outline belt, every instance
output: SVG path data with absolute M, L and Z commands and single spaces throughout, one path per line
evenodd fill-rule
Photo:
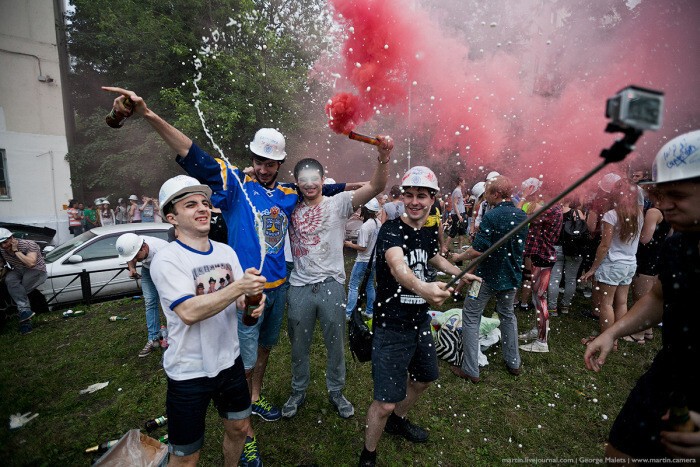
M 312 293 L 318 293 L 321 284 L 327 283 L 335 280 L 331 277 L 328 277 L 323 280 L 322 281 L 311 284 L 310 284 L 312 288 Z

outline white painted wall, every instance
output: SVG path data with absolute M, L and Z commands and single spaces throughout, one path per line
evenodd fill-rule
M 0 220 L 54 228 L 57 232 L 56 241 L 61 242 L 69 237 L 66 211 L 63 207 L 72 196 L 69 166 L 64 157 L 68 152 L 62 95 L 63 91 L 60 71 L 55 22 L 54 2 L 46 0 L 0 0 L 0 109 L 0 148 L 6 152 L 6 175 L 9 183 L 10 199 L 0 199 Z M 53 82 L 40 82 L 39 75 L 52 77 Z

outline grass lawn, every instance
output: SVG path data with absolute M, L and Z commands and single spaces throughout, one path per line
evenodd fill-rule
M 645 346 L 620 341 L 620 350 L 609 358 L 602 374 L 588 373 L 583 364 L 581 338 L 595 330 L 598 324 L 577 313 L 587 305 L 584 298 L 577 296 L 571 313 L 551 320 L 550 354 L 522 354 L 523 374 L 516 378 L 506 372 L 498 345 L 486 352 L 490 363 L 482 372 L 483 382 L 475 386 L 453 376 L 444 362 L 440 363 L 441 378 L 425 393 L 408 417 L 431 432 L 428 444 L 416 445 L 389 435 L 383 436 L 378 449 L 380 465 L 444 465 L 449 466 L 500 465 L 507 458 L 554 459 L 575 459 L 584 464 L 602 460 L 604 443 L 609 429 L 635 381 L 649 365 L 660 345 L 660 333 Z M 84 316 L 64 320 L 59 311 L 36 316 L 34 333 L 20 337 L 15 320 L 10 320 L 0 332 L 0 419 L 5 421 L 0 429 L 0 457 L 5 465 L 89 465 L 93 458 L 83 453 L 87 447 L 119 437 L 131 428 L 142 428 L 145 420 L 165 414 L 166 379 L 160 363 L 160 351 L 145 358 L 136 357 L 147 338 L 142 300 L 123 299 L 90 306 L 73 306 L 87 311 Z M 312 379 L 306 402 L 294 419 L 270 423 L 253 418 L 261 454 L 266 465 L 356 465 L 362 445 L 366 411 L 372 399 L 371 365 L 355 363 L 347 352 L 347 397 L 356 407 L 355 417 L 343 421 L 327 400 L 324 375 L 325 349 L 317 330 L 312 349 Z M 285 323 L 278 347 L 273 351 L 265 380 L 264 394 L 278 406 L 285 402 L 290 390 L 290 347 Z M 200 465 L 222 465 L 222 424 L 211 406 Z M 32 411 L 40 415 L 20 429 L 9 431 L 9 415 Z M 517 312 L 520 333 L 532 328 L 534 318 L 531 313 Z M 109 381 L 109 386 L 92 394 L 79 395 L 79 391 L 95 383 Z M 108 317 L 114 314 L 130 318 L 125 321 L 109 322 Z M 152 433 L 155 438 L 167 433 L 167 425 Z M 451 303 L 440 309 L 461 308 L 461 303 Z

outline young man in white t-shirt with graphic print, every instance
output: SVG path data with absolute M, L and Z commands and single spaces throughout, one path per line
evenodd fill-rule
M 225 430 L 223 448 L 226 465 L 236 465 L 250 429 L 251 401 L 239 348 L 237 329 L 237 308 L 244 308 L 244 296 L 261 293 L 266 280 L 253 267 L 243 272 L 236 253 L 227 245 L 209 240 L 210 220 L 210 188 L 191 177 L 181 175 L 166 181 L 160 191 L 160 203 L 163 216 L 177 230 L 177 240 L 159 251 L 152 262 L 150 272 L 159 294 L 169 329 L 169 349 L 164 353 L 163 364 L 168 380 L 166 406 L 168 419 L 170 463 L 174 465 L 195 465 L 199 458 L 199 452 L 203 444 L 207 407 L 212 399 L 224 423 Z M 217 281 L 228 276 L 234 281 L 228 285 L 211 293 L 198 293 L 197 286 L 213 277 Z M 257 453 L 241 457 L 241 465 L 263 465 Z M 259 307 L 253 311 L 253 316 L 259 316 L 264 308 L 264 297 Z
M 288 309 L 288 330 L 291 343 L 292 373 L 292 393 L 282 409 L 282 417 L 292 418 L 305 400 L 306 390 L 310 382 L 310 349 L 315 323 L 319 321 L 327 352 L 326 373 L 326 385 L 329 392 L 329 399 L 343 419 L 354 415 L 354 408 L 342 393 L 345 383 L 344 335 L 345 331 L 345 269 L 343 251 L 346 220 L 360 207 L 383 191 L 388 177 L 388 164 L 394 141 L 388 136 L 379 136 L 380 143 L 376 168 L 370 182 L 357 190 L 328 197 L 322 195 L 324 176 L 323 166 L 316 159 L 304 159 L 298 162 L 294 169 L 294 176 L 303 200 L 297 205 L 291 216 L 290 235 L 294 265 L 290 278 L 290 287 L 287 293 Z

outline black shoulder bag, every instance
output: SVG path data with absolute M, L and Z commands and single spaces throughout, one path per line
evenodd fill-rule
M 358 299 L 351 313 L 350 320 L 348 324 L 348 340 L 351 353 L 354 359 L 360 362 L 366 362 L 371 360 L 373 335 L 371 330 L 364 320 L 360 310 L 362 306 L 366 301 L 366 289 L 369 278 L 370 278 L 371 268 L 375 267 L 373 263 L 376 250 L 376 244 L 375 244 L 368 267 L 365 272 L 363 280 L 358 291 Z

